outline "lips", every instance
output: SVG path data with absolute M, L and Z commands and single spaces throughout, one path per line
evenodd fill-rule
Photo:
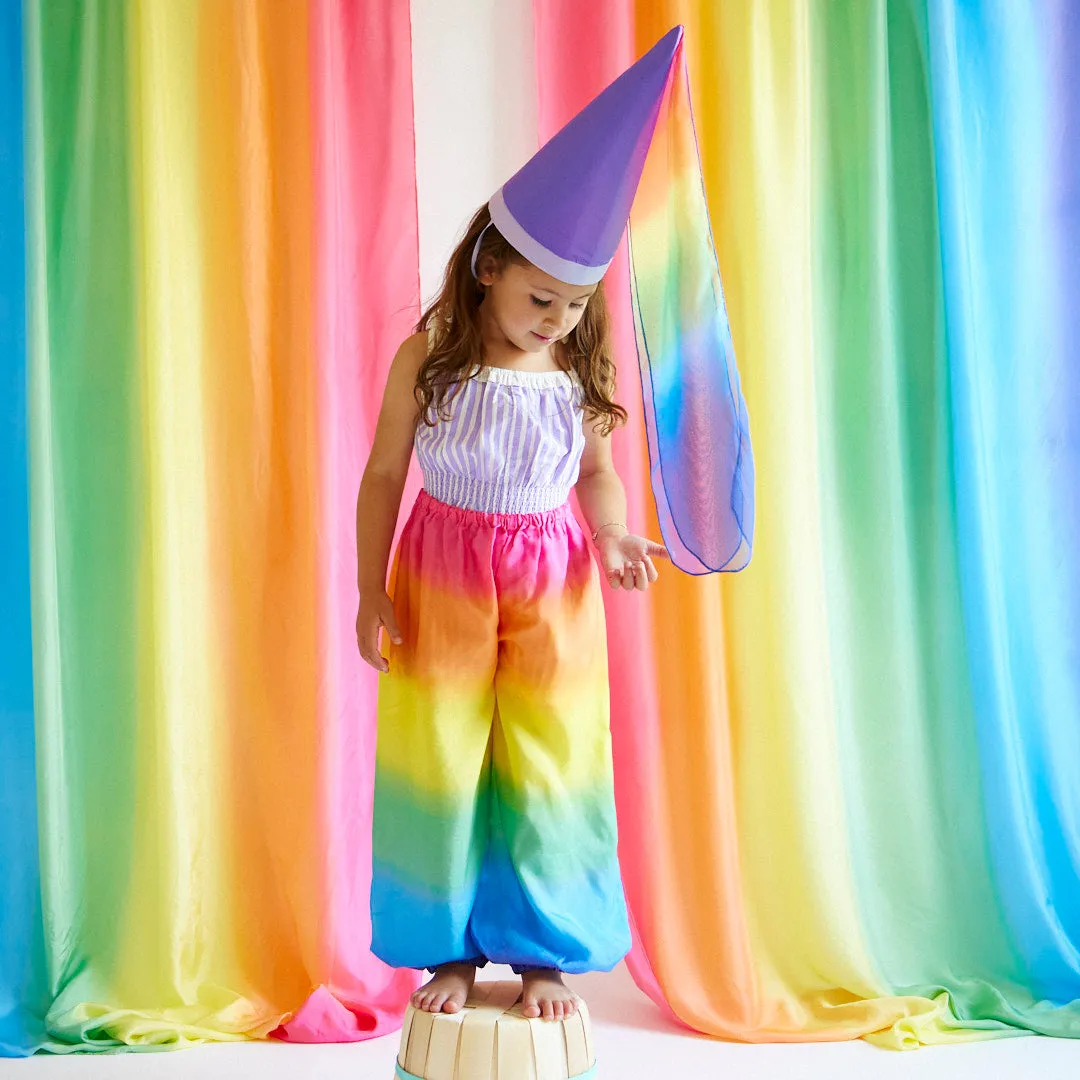
M 546 337 L 537 333 L 534 330 L 533 335 L 543 342 L 548 343 L 553 340 L 553 337 Z

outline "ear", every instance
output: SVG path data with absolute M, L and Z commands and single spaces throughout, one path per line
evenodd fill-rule
M 496 260 L 490 253 L 486 253 L 479 256 L 477 263 L 477 280 L 481 285 L 488 286 L 494 283 L 500 277 L 499 268 Z

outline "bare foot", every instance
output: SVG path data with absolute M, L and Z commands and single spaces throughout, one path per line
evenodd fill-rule
M 522 1011 L 524 1016 L 530 1018 L 541 1017 L 545 1020 L 562 1020 L 574 1014 L 577 1010 L 577 999 L 573 992 L 565 986 L 560 972 L 553 969 L 536 969 L 522 974 L 523 991 L 522 1000 Z
M 475 980 L 476 970 L 475 965 L 463 963 L 449 963 L 438 967 L 436 973 L 429 982 L 415 992 L 410 999 L 413 1007 L 421 1011 L 455 1013 L 463 1007 Z

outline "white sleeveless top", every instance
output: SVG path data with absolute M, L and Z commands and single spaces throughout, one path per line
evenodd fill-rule
M 492 513 L 538 513 L 563 505 L 578 477 L 585 440 L 582 421 L 583 390 L 576 373 L 520 371 L 480 365 L 474 378 L 468 379 L 449 403 L 450 420 L 437 419 L 434 428 L 420 422 L 413 440 L 427 493 L 440 501 L 463 508 Z

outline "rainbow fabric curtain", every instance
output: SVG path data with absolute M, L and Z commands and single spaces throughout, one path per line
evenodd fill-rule
M 1080 285 L 1080 16 L 1070 0 L 755 0 L 742 3 L 532 1 L 540 135 L 544 138 L 671 26 L 682 21 L 708 203 L 753 440 L 757 502 L 754 560 L 743 573 L 695 578 L 670 571 L 647 596 L 608 596 L 616 777 L 623 871 L 635 932 L 630 972 L 659 1006 L 694 1030 L 747 1041 L 868 1039 L 889 1048 L 1035 1032 L 1080 1037 L 1080 349 L 1073 310 Z M 375 682 L 356 657 L 353 506 L 387 365 L 417 313 L 417 222 L 408 5 L 387 0 L 71 3 L 0 7 L 0 1052 L 150 1050 L 224 1039 L 360 1040 L 394 1030 L 417 975 L 385 968 L 368 953 L 367 898 Z M 634 521 L 656 532 L 625 252 L 609 273 L 627 426 L 615 438 Z
M 4 1051 L 138 1049 L 268 1035 L 295 1040 L 366 1038 L 396 1029 L 416 973 L 387 969 L 368 952 L 374 677 L 355 661 L 355 497 L 388 360 L 419 314 L 409 10 L 394 2 L 168 2 L 28 4 L 3 6 L 4 285 L 3 370 L 3 599 L 17 617 L 4 625 L 0 948 L 0 1034 Z M 23 147 L 26 168 L 7 167 Z

